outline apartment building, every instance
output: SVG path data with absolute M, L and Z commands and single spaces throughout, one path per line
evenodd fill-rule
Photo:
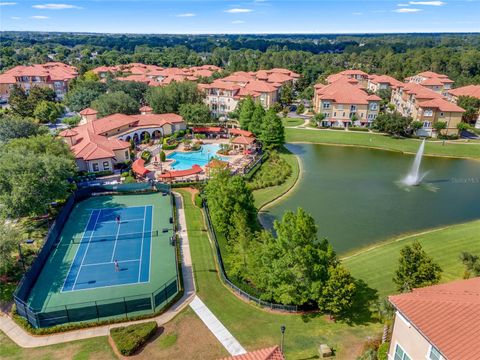
M 394 324 L 388 356 L 389 360 L 415 360 L 419 359 L 436 360 L 471 360 L 478 359 L 480 324 L 480 278 L 467 279 L 444 284 L 415 289 L 412 292 L 398 295 L 390 296 L 389 300 L 396 310 Z
M 381 90 L 387 90 L 395 88 L 402 85 L 402 82 L 390 76 L 386 75 L 377 75 L 373 74 L 368 76 L 367 87 L 368 90 L 377 93 Z
M 448 91 L 453 88 L 454 80 L 449 79 L 447 75 L 440 74 L 430 71 L 425 71 L 413 76 L 405 78 L 405 82 L 419 84 L 433 91 L 446 96 Z
M 130 63 L 130 64 L 111 66 L 104 66 L 98 67 L 92 70 L 100 79 L 104 79 L 109 75 L 120 81 L 131 81 L 144 83 L 150 86 L 161 86 L 169 84 L 174 81 L 179 82 L 188 80 L 189 81 L 196 81 L 203 77 L 210 77 L 216 72 L 221 71 L 220 67 L 213 65 L 206 65 L 183 68 L 171 67 L 173 68 L 165 68 L 154 65 L 149 65 L 138 63 Z
M 98 119 L 97 112 L 93 109 L 87 108 L 80 112 L 82 118 L 81 125 L 72 129 L 64 130 L 59 134 L 69 146 L 74 155 L 79 169 L 85 171 L 94 172 L 112 170 L 116 164 L 130 159 L 130 141 L 138 142 L 148 136 L 152 139 L 157 139 L 176 131 L 185 129 L 186 125 L 181 116 L 172 113 L 162 114 L 153 114 L 151 108 L 145 106 L 140 109 L 141 114 L 137 115 L 114 114 Z
M 327 77 L 327 83 L 333 83 L 343 78 L 356 80 L 361 87 L 366 88 L 368 83 L 369 75 L 369 74 L 360 70 L 345 70 L 338 73 L 334 74 L 333 74 Z
M 376 118 L 379 112 L 381 98 L 376 95 L 370 95 L 362 88 L 357 79 L 341 76 L 335 81 L 326 85 L 322 84 L 315 85 L 315 89 L 313 101 L 314 112 L 324 114 L 324 119 L 320 125 L 324 127 L 347 127 L 352 125 L 369 127 Z
M 480 99 L 480 85 L 470 85 L 462 87 L 461 87 L 449 90 L 448 89 L 447 95 L 448 99 L 453 102 L 457 103 L 459 97 L 462 96 L 474 97 L 475 98 Z M 480 113 L 479 111 L 477 120 L 475 124 L 476 128 L 480 129 Z
M 216 80 L 210 84 L 199 84 L 199 88 L 205 91 L 206 95 L 205 103 L 209 106 L 213 116 L 218 117 L 222 117 L 227 116 L 229 112 L 234 111 L 239 101 L 244 98 L 251 96 L 254 100 L 258 101 L 267 109 L 277 102 L 283 86 L 287 84 L 293 85 L 298 79 L 301 76 L 287 69 L 276 68 L 269 70 L 260 70 L 256 72 L 235 72 L 223 78 Z
M 13 86 L 16 85 L 21 86 L 27 93 L 33 86 L 48 87 L 54 90 L 58 98 L 62 99 L 68 90 L 68 85 L 71 80 L 78 76 L 77 68 L 58 62 L 49 62 L 44 64 L 39 64 L 24 66 L 17 66 L 7 71 L 0 75 L 0 99 L 6 101 Z
M 417 135 L 422 136 L 437 136 L 433 126 L 438 121 L 446 122 L 447 126 L 445 134 L 450 135 L 454 135 L 458 134 L 457 125 L 461 122 L 464 109 L 449 101 L 439 93 L 415 82 L 409 82 L 397 87 L 393 89 L 391 101 L 395 106 L 398 112 L 405 116 L 413 118 L 413 121 L 419 121 L 423 124 L 422 128 L 417 131 Z

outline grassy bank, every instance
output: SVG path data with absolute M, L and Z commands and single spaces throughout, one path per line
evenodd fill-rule
M 300 166 L 297 157 L 292 153 L 285 148 L 283 148 L 278 152 L 279 156 L 285 160 L 292 168 L 292 173 L 286 180 L 283 184 L 262 189 L 256 190 L 253 193 L 255 201 L 255 205 L 257 209 L 260 209 L 268 203 L 274 200 L 279 197 L 285 193 L 294 186 L 299 176 L 300 170 Z
M 305 142 L 331 144 L 363 146 L 400 152 L 415 153 L 419 146 L 419 141 L 414 139 L 397 139 L 387 136 L 378 134 L 341 131 L 297 129 L 286 128 L 286 142 Z M 454 157 L 480 158 L 480 143 L 474 143 L 448 142 L 443 145 L 442 141 L 427 141 L 425 148 L 425 154 L 428 155 Z
M 192 203 L 190 193 L 179 189 L 184 199 L 189 240 L 198 294 L 209 308 L 240 342 L 244 346 L 249 350 L 280 344 L 280 325 L 286 325 L 285 348 L 287 358 L 295 359 L 318 358 L 318 344 L 327 342 L 337 350 L 337 359 L 353 359 L 361 351 L 361 347 L 367 336 L 381 332 L 381 324 L 366 323 L 362 325 L 349 325 L 345 323 L 333 323 L 328 321 L 322 316 L 306 316 L 286 314 L 276 314 L 261 310 L 240 300 L 234 295 L 220 282 L 216 269 L 211 246 L 204 225 L 202 211 Z
M 425 250 L 441 267 L 443 271 L 441 281 L 445 282 L 462 278 L 465 269 L 459 258 L 460 252 L 465 251 L 480 255 L 480 244 L 479 240 L 480 228 L 480 220 L 463 224 L 455 225 L 444 228 L 385 242 L 370 249 L 365 249 L 346 257 L 343 262 L 351 271 L 353 276 L 364 280 L 372 288 L 377 289 L 380 297 L 395 293 L 395 286 L 392 280 L 397 265 L 400 249 L 415 240 L 419 241 Z
M 288 117 L 286 118 L 282 118 L 282 122 L 285 127 L 289 127 L 303 125 L 305 121 L 303 118 L 292 118 Z

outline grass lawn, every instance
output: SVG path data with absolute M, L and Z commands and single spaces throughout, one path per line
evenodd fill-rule
M 279 155 L 288 162 L 292 168 L 292 173 L 283 184 L 253 191 L 255 201 L 255 205 L 257 209 L 261 209 L 263 206 L 287 192 L 296 182 L 298 178 L 300 170 L 299 164 L 296 156 L 289 151 L 285 148 L 278 151 Z
M 22 360 L 26 359 L 33 360 L 59 360 L 70 359 L 75 360 L 100 359 L 104 360 L 113 359 L 117 359 L 111 348 L 106 337 L 99 337 L 91 339 L 72 342 L 36 348 L 21 348 L 8 338 L 4 333 L 0 331 L 0 359 L 11 360 Z
M 289 127 L 303 125 L 305 121 L 301 118 L 292 118 L 288 117 L 286 118 L 282 118 L 282 122 L 285 127 Z
M 303 359 L 318 358 L 318 344 L 326 343 L 334 347 L 337 351 L 337 359 L 353 359 L 360 352 L 364 341 L 369 336 L 381 333 L 382 325 L 369 323 L 361 325 L 351 325 L 344 323 L 333 323 L 328 321 L 322 316 L 299 315 L 270 313 L 244 302 L 231 293 L 220 281 L 215 266 L 212 250 L 204 224 L 202 211 L 193 204 L 190 193 L 184 190 L 177 190 L 184 198 L 189 240 L 198 294 L 210 309 L 239 341 L 245 347 L 249 350 L 280 344 L 280 325 L 286 325 L 285 350 L 288 359 Z
M 442 229 L 435 230 L 418 236 L 411 236 L 398 241 L 393 240 L 384 243 L 367 251 L 361 251 L 346 258 L 342 261 L 351 271 L 353 276 L 364 280 L 372 288 L 377 289 L 380 297 L 395 293 L 395 285 L 392 280 L 401 248 L 415 240 L 419 241 L 427 253 L 439 264 L 443 271 L 441 281 L 445 282 L 462 278 L 465 269 L 459 258 L 460 252 L 465 251 L 480 255 L 480 220 L 463 224 L 455 225 Z
M 218 359 L 228 356 L 227 352 L 203 323 L 191 309 L 187 308 L 172 320 L 163 326 L 159 326 L 159 330 L 152 340 L 147 343 L 140 353 L 128 358 L 141 360 L 160 359 L 177 359 L 182 360 L 199 359 Z M 11 360 L 60 360 L 69 359 L 76 360 L 99 359 L 104 360 L 117 359 L 110 346 L 107 337 L 102 337 L 31 349 L 23 349 L 11 341 L 4 333 L 0 331 L 0 359 Z
M 355 145 L 372 147 L 376 148 L 403 152 L 416 153 L 419 146 L 419 141 L 414 139 L 396 139 L 383 135 L 369 133 L 325 130 L 292 129 L 286 128 L 286 142 L 306 142 L 332 144 Z M 449 142 L 442 146 L 442 141 L 427 141 L 425 148 L 425 154 L 430 155 L 458 157 L 465 157 L 480 158 L 480 143 L 463 143 L 459 142 L 455 143 Z

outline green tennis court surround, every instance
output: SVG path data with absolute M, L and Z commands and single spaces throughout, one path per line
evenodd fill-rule
M 171 245 L 173 226 L 170 222 L 172 215 L 172 198 L 160 192 L 94 196 L 67 202 L 65 211 L 71 210 L 67 216 L 61 214 L 55 223 L 57 228 L 64 223 L 54 240 L 49 237 L 39 256 L 40 265 L 34 264 L 17 290 L 15 296 L 17 311 L 36 327 L 45 327 L 69 322 L 102 320 L 114 317 L 127 317 L 154 313 L 166 305 L 180 291 L 177 270 L 176 247 Z

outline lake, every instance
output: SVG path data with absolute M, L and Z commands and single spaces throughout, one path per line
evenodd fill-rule
M 400 184 L 412 165 L 414 156 L 394 152 L 362 148 L 305 144 L 287 144 L 288 149 L 300 157 L 303 167 L 302 176 L 294 191 L 285 198 L 260 214 L 262 223 L 271 228 L 274 219 L 279 219 L 286 210 L 294 210 L 301 206 L 315 218 L 320 239 L 326 236 L 337 252 L 343 253 L 402 234 L 419 232 L 430 228 L 469 221 L 480 218 L 480 161 L 471 160 L 423 157 L 421 171 L 427 173 L 420 186 L 406 187 Z

